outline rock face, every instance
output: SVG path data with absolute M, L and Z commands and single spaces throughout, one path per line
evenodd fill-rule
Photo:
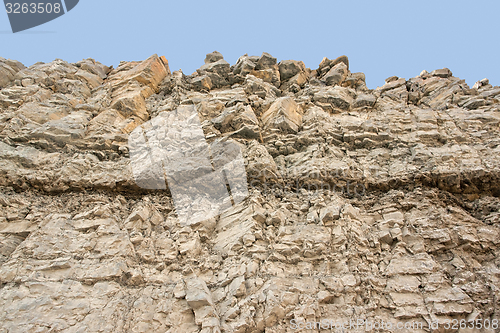
M 0 305 L 0 332 L 292 332 L 295 325 L 330 320 L 337 322 L 417 323 L 422 326 L 405 332 L 443 331 L 446 320 L 489 320 L 492 326 L 500 317 L 500 90 L 484 78 L 471 88 L 448 69 L 439 69 L 408 79 L 391 76 L 376 90 L 366 88 L 364 73 L 350 73 L 348 58 L 324 59 L 316 70 L 310 70 L 300 61 L 277 59 L 268 54 L 241 57 L 233 67 L 214 51 L 194 74 L 171 73 L 166 58 L 155 55 L 141 62 L 123 62 L 115 69 L 90 59 L 71 64 L 61 60 L 26 67 L 15 61 L 0 58 Z M 143 189 L 134 179 L 128 143 L 130 133 L 186 106 L 195 108 L 208 145 L 232 139 L 241 152 L 247 177 L 248 197 L 235 200 L 219 216 L 180 224 L 170 189 Z M 169 132 L 157 131 L 153 140 L 168 144 Z

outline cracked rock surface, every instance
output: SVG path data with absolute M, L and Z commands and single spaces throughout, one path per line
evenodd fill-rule
M 391 322 L 422 322 L 422 329 L 401 332 L 430 332 L 429 323 L 451 320 L 500 319 L 500 88 L 483 79 L 471 88 L 446 68 L 423 73 L 411 79 L 390 76 L 382 86 L 373 90 L 366 88 L 364 73 L 350 73 L 348 57 L 325 58 L 314 71 L 295 59 L 279 61 L 271 55 L 243 56 L 232 66 L 217 51 L 207 55 L 204 63 L 193 75 L 170 71 L 167 58 L 154 55 L 143 61 L 123 61 L 114 69 L 89 58 L 72 64 L 59 59 L 26 67 L 17 61 L 0 59 L 0 332 L 294 332 L 290 321 L 303 322 L 365 320 Z M 215 217 L 180 224 L 170 189 L 144 189 L 135 182 L 129 151 L 128 136 L 137 128 L 186 106 L 195 108 L 208 144 L 230 139 L 241 149 L 248 185 L 248 195 Z M 500 331 L 479 329 L 473 332 Z

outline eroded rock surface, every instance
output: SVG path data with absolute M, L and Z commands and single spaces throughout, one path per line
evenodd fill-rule
M 376 90 L 366 88 L 364 73 L 350 73 L 347 56 L 323 60 L 318 69 L 310 70 L 299 60 L 278 60 L 265 52 L 260 56 L 242 56 L 232 67 L 219 52 L 208 53 L 203 66 L 190 76 L 178 71 L 171 73 L 166 58 L 154 55 L 144 61 L 122 62 L 114 69 L 89 58 L 73 64 L 60 60 L 26 67 L 16 61 L 0 58 L 0 310 L 0 332 L 293 332 L 291 321 L 302 322 L 365 320 L 391 322 L 421 322 L 423 328 L 406 332 L 430 332 L 429 323 L 450 320 L 500 319 L 500 89 L 484 78 L 471 88 L 448 69 L 439 69 L 408 79 L 391 76 Z M 180 224 L 170 190 L 140 188 L 134 177 L 129 155 L 128 136 L 139 126 L 186 106 L 195 107 L 208 144 L 232 139 L 242 151 L 250 194 L 217 217 Z M 169 140 L 168 134 L 157 132 L 154 140 Z

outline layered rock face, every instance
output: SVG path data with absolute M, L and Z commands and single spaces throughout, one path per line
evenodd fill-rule
M 364 73 L 350 73 L 348 58 L 324 59 L 316 70 L 307 69 L 302 61 L 280 61 L 265 52 L 260 56 L 243 56 L 232 66 L 215 51 L 195 73 L 170 72 L 167 59 L 155 55 L 140 62 L 123 62 L 115 69 L 90 59 L 71 64 L 61 60 L 26 67 L 16 61 L 0 59 L 0 332 L 307 332 L 305 323 L 329 320 L 336 322 L 422 323 L 400 332 L 431 332 L 433 322 L 443 331 L 447 320 L 490 320 L 490 330 L 476 328 L 470 332 L 499 332 L 491 325 L 500 318 L 500 87 L 493 87 L 485 78 L 471 87 L 444 68 L 409 79 L 389 77 L 384 85 L 372 91 L 366 87 Z M 136 179 L 131 160 L 130 136 L 141 126 L 146 129 L 184 108 L 194 109 L 212 155 L 218 155 L 213 143 L 232 141 L 242 158 L 248 191 L 236 200 L 235 196 L 216 217 L 179 221 L 168 180 L 162 187 L 145 188 Z M 199 173 L 202 167 L 179 160 L 176 171 Z M 159 127 L 153 139 L 169 147 L 170 136 Z M 210 210 L 210 204 L 200 199 L 196 206 Z M 370 331 L 363 326 L 352 331 Z M 167 129 L 175 124 L 164 120 Z M 177 139 L 188 135 L 180 130 Z M 326 331 L 316 327 L 309 332 Z

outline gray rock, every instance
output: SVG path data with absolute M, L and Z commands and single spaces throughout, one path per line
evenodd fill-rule
M 199 91 L 208 90 L 208 91 L 212 89 L 213 85 L 212 84 L 211 78 L 207 75 L 202 75 L 200 76 L 194 77 L 191 81 L 191 83 L 195 89 Z
M 298 74 L 302 72 L 305 72 L 305 66 L 303 62 L 302 61 L 288 60 L 283 60 L 278 64 L 279 68 L 280 75 L 281 81 L 286 81 L 290 79 Z
M 452 72 L 447 68 L 442 68 L 444 69 L 439 69 L 435 70 L 430 73 L 431 76 L 435 76 L 443 78 L 447 78 L 452 76 Z
M 342 62 L 341 62 L 336 65 L 332 67 L 328 73 L 323 76 L 322 79 L 326 84 L 330 86 L 339 85 L 346 79 L 348 72 L 347 65 L 346 65 Z
M 213 88 L 219 88 L 229 84 L 228 77 L 230 71 L 230 67 L 229 63 L 222 59 L 215 62 L 206 63 L 196 71 L 202 76 L 207 76 L 210 80 Z
M 357 107 L 373 107 L 376 101 L 376 97 L 370 94 L 361 94 L 359 95 L 358 95 L 354 103 L 354 106 Z
M 207 54 L 205 60 L 204 59 L 205 64 L 212 63 L 216 62 L 223 59 L 223 58 L 222 54 L 217 51 L 213 51 L 215 52 L 209 53 Z
M 313 99 L 316 105 L 321 107 L 330 112 L 334 112 L 343 111 L 349 110 L 354 101 L 353 98 L 353 92 L 347 88 L 339 87 L 337 86 L 326 90 L 322 90 L 314 94 Z
M 347 77 L 344 82 L 344 86 L 351 87 L 355 89 L 368 90 L 366 86 L 365 75 L 364 73 L 349 73 Z
M 386 77 L 385 82 L 387 83 L 394 82 L 392 81 L 396 81 L 400 78 L 396 76 L 392 76 L 387 78 Z
M 263 53 L 258 60 L 255 68 L 256 70 L 271 69 L 277 64 L 277 59 L 273 57 L 269 54 L 265 52 L 263 52 Z

